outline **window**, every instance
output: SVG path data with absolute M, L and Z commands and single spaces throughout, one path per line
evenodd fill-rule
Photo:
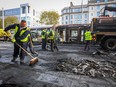
M 66 13 L 70 12 L 68 11 L 70 10 L 66 9 Z
M 91 10 L 93 10 L 93 7 L 91 7 Z
M 88 8 L 83 8 L 83 11 L 88 11 Z
M 93 16 L 93 13 L 91 13 L 91 16 Z
M 30 25 L 30 22 L 28 20 L 28 25 Z
M 71 33 L 71 37 L 77 37 L 78 35 L 78 34 L 77 30 L 72 30 Z
M 71 15 L 71 19 L 73 19 L 73 15 Z
M 70 9 L 70 12 L 73 12 L 73 9 Z
M 31 17 L 27 16 L 27 20 L 30 20 L 30 18 Z
M 77 8 L 73 10 L 75 11 L 73 12 L 81 12 L 81 8 Z
M 77 20 L 79 21 L 76 23 L 81 24 L 81 20 Z
M 113 12 L 113 16 L 116 16 L 116 12 Z
M 99 1 L 101 0 L 97 0 L 97 3 L 101 2 Z
M 71 24 L 73 24 L 73 21 L 70 21 Z
M 26 17 L 21 17 L 21 20 L 26 20 Z
M 64 17 L 62 17 L 62 20 L 64 20 Z
M 100 15 L 100 12 L 97 12 L 97 17 L 101 16 Z
M 84 22 L 86 25 L 87 21 L 87 20 L 85 20 Z
M 3 15 L 8 16 L 12 15 L 12 10 L 8 10 L 4 12 L 6 13 Z
M 78 15 L 76 13 L 74 16 L 74 19 L 77 19 L 78 17 Z
M 112 4 L 112 7 L 116 7 L 116 4 Z
M 26 7 L 22 7 L 22 14 L 25 14 L 26 12 Z
M 33 16 L 35 16 L 35 10 L 33 10 Z
M 74 24 L 77 24 L 77 20 L 76 21 L 75 19 Z
M 80 19 L 82 19 L 82 15 L 80 14 L 78 14 L 77 18 Z
M 104 0 L 104 2 L 108 2 L 108 0 Z
M 12 10 L 12 15 L 19 15 L 20 13 L 20 9 L 16 9 Z
M 108 11 L 105 11 L 105 15 L 108 15 Z
M 88 14 L 85 14 L 85 18 L 88 18 L 87 15 Z
M 68 24 L 68 22 L 65 23 Z
M 97 10 L 100 10 L 100 6 L 97 6 Z
M 67 15 L 65 19 L 66 19 L 67 21 L 68 17 Z

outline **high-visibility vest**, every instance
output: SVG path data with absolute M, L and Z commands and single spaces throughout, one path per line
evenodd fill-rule
M 85 34 L 85 40 L 92 40 L 92 36 L 90 31 L 86 31 Z
M 47 32 L 45 31 L 47 30 L 43 30 L 41 34 L 42 39 L 46 39 Z
M 49 38 L 52 39 L 54 39 L 55 33 L 52 29 L 49 34 Z
M 30 34 L 29 34 L 23 39 L 19 41 L 21 42 L 28 42 L 29 40 Z M 21 36 L 28 30 L 30 29 L 28 28 L 24 29 L 26 30 L 21 30 L 20 34 L 19 35 Z M 14 36 L 15 36 L 18 31 L 18 30 L 19 29 L 17 25 L 15 28 Z M 14 37 L 14 38 L 15 38 L 16 37 Z

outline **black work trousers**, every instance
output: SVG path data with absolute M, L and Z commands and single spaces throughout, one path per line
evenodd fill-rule
M 47 43 L 46 39 L 42 39 L 42 49 L 44 49 L 45 51 L 46 47 L 46 41 Z
M 14 50 L 13 57 L 16 59 L 18 56 L 19 54 L 20 60 L 20 61 L 24 61 L 25 55 L 26 57 L 26 52 L 21 49 L 15 42 L 14 44 Z M 23 43 L 19 42 L 21 43 L 17 43 L 26 50 L 27 50 L 27 47 L 28 43 L 27 42 Z
M 35 52 L 34 51 L 34 49 L 31 43 L 32 42 L 28 42 L 28 46 L 30 50 L 31 53 Z
M 53 51 L 54 40 L 52 39 L 50 39 L 50 43 L 51 51 Z
M 84 50 L 87 50 L 85 49 L 90 50 L 90 45 L 91 41 L 89 40 L 87 40 L 85 46 Z

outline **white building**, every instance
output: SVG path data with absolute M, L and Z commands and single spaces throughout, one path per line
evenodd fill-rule
M 36 16 L 38 16 L 38 12 L 34 9 L 33 9 L 29 3 L 24 3 L 26 4 L 21 4 L 19 8 L 18 8 L 4 9 L 4 17 L 13 16 L 15 16 L 20 20 L 18 21 L 25 20 L 27 21 L 27 26 L 33 27 L 31 26 L 37 26 L 39 17 Z M 0 18 L 2 18 L 2 11 L 0 11 Z
M 114 0 L 89 0 L 88 4 L 89 12 L 89 24 L 93 18 L 98 17 L 101 15 L 102 15 L 103 11 L 102 8 L 104 8 L 106 6 L 116 7 L 116 1 Z M 106 11 L 106 15 L 107 15 L 111 16 L 109 17 L 116 16 L 116 12 L 112 12 Z
M 101 9 L 106 6 L 111 6 L 116 7 L 116 0 L 89 0 L 88 3 L 89 4 L 81 5 L 73 5 L 72 2 L 71 2 L 69 7 L 64 7 L 61 11 L 62 15 L 61 13 L 61 19 L 62 17 L 61 22 L 63 24 L 87 24 L 91 23 L 92 18 L 97 17 L 101 16 L 100 15 L 100 10 L 102 13 Z M 116 16 L 116 12 L 107 12 L 107 15 L 112 16 Z
M 63 8 L 61 12 L 62 12 L 61 19 L 62 17 L 62 24 L 87 24 L 88 22 L 88 6 L 86 5 L 82 5 L 84 6 L 78 5 L 75 6 L 71 3 L 73 2 L 71 2 L 69 7 L 67 7 Z M 83 12 L 82 10 L 83 7 Z

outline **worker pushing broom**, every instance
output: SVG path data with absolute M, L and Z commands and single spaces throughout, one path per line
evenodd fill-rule
M 32 65 L 36 63 L 37 61 L 38 63 L 38 58 L 34 58 L 32 55 L 27 52 L 28 40 L 29 42 L 30 37 L 30 33 L 29 28 L 25 25 L 27 25 L 25 20 L 21 20 L 21 23 L 19 24 L 15 24 L 7 26 L 4 30 L 6 32 L 9 30 L 14 29 L 15 33 L 14 31 L 14 35 L 12 39 L 11 40 L 14 44 L 14 50 L 13 57 L 11 61 L 11 62 L 15 62 L 18 57 L 19 54 L 20 60 L 20 64 L 25 64 L 24 61 L 26 54 L 28 54 L 32 59 L 30 61 L 29 65 Z

